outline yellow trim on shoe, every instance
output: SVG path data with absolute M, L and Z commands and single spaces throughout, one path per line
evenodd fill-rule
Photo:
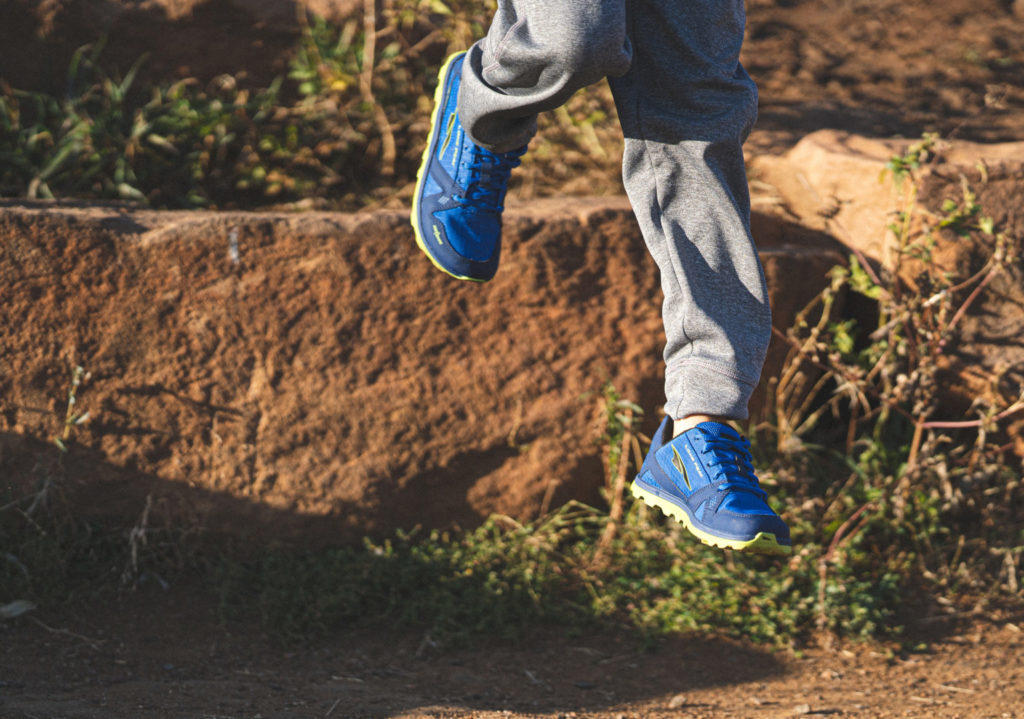
M 443 109 L 441 102 L 444 90 L 444 79 L 451 64 L 465 52 L 451 54 L 438 72 L 438 81 L 434 96 L 434 109 L 431 119 L 431 126 L 422 156 L 413 198 L 412 213 L 410 219 L 414 232 L 415 239 L 418 246 L 436 268 L 456 279 L 475 282 L 484 282 L 481 279 L 459 275 L 451 272 L 442 266 L 431 254 L 427 248 L 425 236 L 419 222 L 419 214 L 418 199 L 421 193 L 425 182 L 427 161 L 430 154 L 433 134 L 438 125 Z
M 749 553 L 773 555 L 789 555 L 793 552 L 791 546 L 780 544 L 773 533 L 761 532 L 751 540 L 733 540 L 716 536 L 695 528 L 686 512 L 669 502 L 647 492 L 640 488 L 634 480 L 630 487 L 631 494 L 637 499 L 652 507 L 660 509 L 665 515 L 673 518 L 683 524 L 686 529 L 704 544 L 721 548 L 728 548 Z

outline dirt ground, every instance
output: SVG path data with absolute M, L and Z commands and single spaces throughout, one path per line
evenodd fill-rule
M 1024 139 L 1024 13 L 1013 14 L 1009 0 L 951 0 L 942 3 L 923 0 L 748 0 L 748 31 L 742 60 L 760 87 L 760 116 L 751 151 L 771 147 L 772 139 L 788 144 L 814 130 L 829 127 L 876 137 L 896 135 L 915 137 L 923 131 L 939 131 L 944 137 L 989 142 Z
M 252 626 L 217 624 L 211 607 L 194 599 L 187 586 L 166 591 L 143 589 L 116 606 L 84 607 L 69 615 L 42 610 L 0 625 L 0 719 L 86 719 L 144 717 L 553 717 L 785 717 L 789 716 L 938 717 L 1024 717 L 1023 617 L 984 622 L 932 636 L 929 652 L 893 657 L 881 646 L 814 649 L 799 657 L 714 637 L 681 637 L 644 650 L 635 635 L 607 633 L 573 637 L 541 629 L 517 642 L 489 642 L 466 649 L 440 650 L 422 635 L 397 635 L 356 628 L 347 636 L 316 639 L 301 647 L 277 645 Z M 817 128 L 832 127 L 875 136 L 916 135 L 926 129 L 977 141 L 1024 140 L 1024 20 L 1009 0 L 892 1 L 888 0 L 750 0 L 746 64 L 762 89 L 761 123 L 750 144 L 752 152 L 777 151 Z
M 749 145 L 752 152 L 782 149 L 816 129 L 835 128 L 877 137 L 915 137 L 928 129 L 952 138 L 991 142 L 1024 139 L 1024 3 L 1014 0 L 747 0 L 747 34 L 742 60 L 760 87 L 760 120 Z M 42 4 L 21 0 L 0 0 L 0 76 L 13 87 L 61 92 L 65 88 L 68 63 L 75 49 L 104 35 L 108 38 L 104 58 L 124 71 L 146 53 L 144 74 L 154 77 L 196 77 L 203 83 L 223 73 L 238 75 L 261 87 L 288 70 L 288 60 L 300 31 L 287 0 L 197 0 L 145 2 L 130 0 L 50 0 Z M 310 4 L 346 6 L 361 14 L 362 2 L 323 0 Z M 160 8 L 172 8 L 173 25 L 169 25 Z M 279 8 L 272 22 L 261 9 Z M 588 178 L 588 186 L 602 185 L 600 178 Z
M 713 637 L 682 637 L 645 646 L 636 635 L 604 630 L 571 637 L 562 630 L 540 628 L 515 641 L 486 641 L 463 649 L 439 649 L 428 636 L 357 628 L 345 636 L 313 639 L 299 646 L 276 644 L 251 625 L 217 623 L 209 606 L 197 604 L 187 586 L 165 591 L 155 588 L 135 593 L 121 605 L 95 608 L 67 617 L 40 612 L 0 626 L 0 716 L 4 719 L 128 719 L 333 717 L 337 718 L 577 718 L 624 719 L 743 717 L 766 719 L 797 716 L 1002 718 L 1024 716 L 1023 617 L 965 625 L 955 631 L 933 625 L 917 627 L 933 637 L 926 650 L 903 655 L 880 645 L 808 650 L 800 655 Z

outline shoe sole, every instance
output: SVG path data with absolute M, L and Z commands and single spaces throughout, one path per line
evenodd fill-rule
M 697 528 L 686 510 L 671 502 L 646 491 L 634 481 L 630 487 L 631 494 L 646 505 L 660 509 L 665 515 L 673 518 L 682 524 L 687 530 L 704 544 L 720 548 L 726 548 L 749 553 L 784 556 L 792 554 L 792 546 L 779 543 L 774 533 L 761 532 L 749 540 L 739 540 L 720 537 Z
M 461 56 L 465 55 L 464 52 L 454 54 L 448 58 L 439 71 L 438 76 L 438 82 L 434 95 L 434 108 L 431 118 L 431 125 L 417 177 L 410 220 L 413 228 L 416 242 L 421 251 L 427 256 L 435 267 L 451 277 L 461 280 L 481 283 L 485 281 L 481 279 L 454 273 L 444 267 L 433 255 L 430 251 L 419 221 L 419 201 L 426 179 L 428 162 L 434 151 L 439 133 L 441 116 L 443 112 L 443 105 L 441 101 L 444 95 L 445 81 L 449 68 Z

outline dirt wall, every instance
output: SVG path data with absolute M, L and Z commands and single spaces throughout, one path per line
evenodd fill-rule
M 650 432 L 663 399 L 659 278 L 624 199 L 539 202 L 508 212 L 505 255 L 496 280 L 484 285 L 457 282 L 438 273 L 415 247 L 405 213 L 331 214 L 157 213 L 115 208 L 7 204 L 0 215 L 0 347 L 4 347 L 0 381 L 0 492 L 20 494 L 49 472 L 74 494 L 79 513 L 118 520 L 135 520 L 150 496 L 182 504 L 206 526 L 282 537 L 343 539 L 400 527 L 469 525 L 496 511 L 526 520 L 571 498 L 597 503 L 604 476 L 601 389 L 608 381 L 647 410 Z M 759 214 L 754 223 L 782 326 L 824 284 L 828 268 L 844 259 L 824 237 Z M 56 462 L 57 449 L 45 440 L 61 432 L 72 370 L 77 364 L 92 374 L 78 392 L 77 410 L 90 418 L 73 430 L 71 452 Z

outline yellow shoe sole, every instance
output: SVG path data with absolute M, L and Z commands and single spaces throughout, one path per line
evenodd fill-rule
M 686 529 L 703 543 L 712 546 L 750 553 L 784 556 L 792 554 L 792 547 L 778 542 L 774 533 L 760 532 L 751 540 L 733 540 L 716 536 L 696 528 L 685 511 L 671 503 L 647 492 L 634 481 L 631 485 L 630 490 L 633 496 L 647 505 L 661 510 L 665 515 L 673 518 L 681 523 Z

